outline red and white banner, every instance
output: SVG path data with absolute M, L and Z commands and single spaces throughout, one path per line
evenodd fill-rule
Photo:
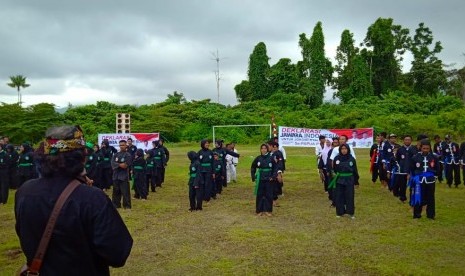
M 98 134 L 98 141 L 99 147 L 104 139 L 108 139 L 110 146 L 112 146 L 119 150 L 119 140 L 126 140 L 132 137 L 133 143 L 138 149 L 141 148 L 145 150 L 152 149 L 152 141 L 159 140 L 159 133 L 137 133 L 125 134 L 120 133 L 116 134 Z
M 334 137 L 339 137 L 344 134 L 349 138 L 348 143 L 354 148 L 370 148 L 373 143 L 373 128 L 341 129 L 312 129 L 289 127 L 279 126 L 279 142 L 280 146 L 297 147 L 314 147 L 319 144 L 319 136 L 323 134 L 326 138 L 331 139 Z

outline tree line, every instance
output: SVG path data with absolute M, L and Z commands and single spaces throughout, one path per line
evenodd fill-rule
M 206 100 L 194 101 L 186 101 L 182 93 L 175 92 L 164 101 L 159 103 L 138 106 L 132 105 L 118 105 L 104 101 L 82 106 L 71 106 L 63 113 L 58 113 L 53 104 L 43 103 L 22 108 L 19 104 L 0 104 L 0 136 L 5 135 L 9 136 L 11 141 L 17 144 L 27 141 L 36 144 L 42 139 L 46 129 L 52 125 L 69 124 L 77 124 L 81 125 L 88 140 L 96 142 L 99 133 L 116 133 L 116 113 L 131 113 L 131 132 L 136 133 L 159 132 L 168 142 L 199 141 L 204 138 L 212 138 L 212 126 L 221 125 L 270 124 L 273 114 L 277 125 L 284 126 L 331 129 L 331 128 L 357 128 L 374 127 L 375 132 L 383 131 L 396 133 L 398 135 L 424 133 L 430 135 L 438 134 L 442 135 L 450 134 L 459 139 L 465 138 L 465 109 L 462 100 L 452 95 L 438 95 L 434 97 L 426 97 L 401 91 L 392 91 L 380 96 L 368 96 L 361 99 L 353 99 L 344 104 L 326 103 L 311 110 L 305 102 L 305 96 L 298 93 L 288 94 L 280 91 L 273 94 L 266 99 L 244 102 L 235 106 L 226 106 Z M 266 128 L 246 127 L 248 128 L 221 128 L 216 130 L 216 136 L 226 140 L 244 143 L 266 141 L 270 131 Z

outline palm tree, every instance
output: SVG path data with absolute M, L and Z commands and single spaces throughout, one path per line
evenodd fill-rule
M 11 83 L 7 83 L 8 86 L 15 88 L 17 88 L 18 94 L 18 104 L 21 105 L 21 98 L 20 89 L 22 88 L 26 88 L 30 86 L 30 84 L 27 84 L 26 81 L 26 77 L 24 77 L 21 75 L 17 75 L 15 76 L 10 76 Z

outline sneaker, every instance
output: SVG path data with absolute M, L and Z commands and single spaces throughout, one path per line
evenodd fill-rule
M 272 213 L 270 212 L 265 212 L 265 215 L 269 217 L 273 216 L 272 215 Z
M 353 216 L 349 217 L 353 220 L 355 219 L 355 216 Z
M 343 216 L 336 215 L 336 218 L 341 218 Z

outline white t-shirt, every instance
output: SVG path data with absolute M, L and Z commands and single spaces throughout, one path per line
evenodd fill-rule
M 334 148 L 330 157 L 331 160 L 335 160 L 334 159 L 338 154 L 339 156 L 339 146 Z M 355 152 L 351 146 L 347 144 L 350 149 L 350 152 L 352 156 L 353 156 L 355 160 L 356 158 Z

